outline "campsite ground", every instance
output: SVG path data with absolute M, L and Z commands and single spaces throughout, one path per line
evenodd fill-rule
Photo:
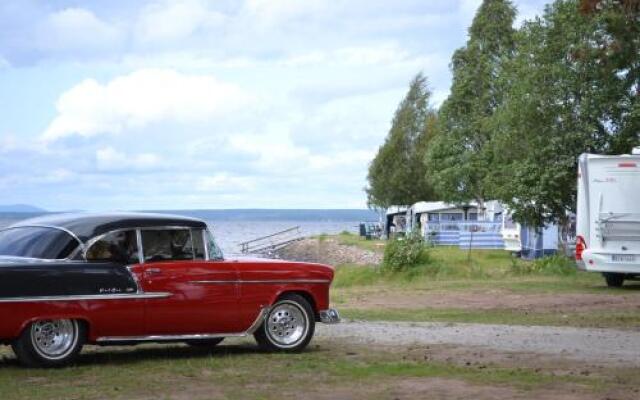
M 409 274 L 385 274 L 377 267 L 385 243 L 361 240 L 349 234 L 308 239 L 289 249 L 288 257 L 339 264 L 333 291 L 334 303 L 350 321 L 338 326 L 319 326 L 317 337 L 307 351 L 299 354 L 271 354 L 259 352 L 250 339 L 229 340 L 213 350 L 197 349 L 178 344 L 104 348 L 88 347 L 75 367 L 53 370 L 31 370 L 20 368 L 8 348 L 0 348 L 0 386 L 2 399 L 150 399 L 301 398 L 310 399 L 365 398 L 396 399 L 445 398 L 509 399 L 518 398 L 561 399 L 635 399 L 640 397 L 640 285 L 632 283 L 619 290 L 606 288 L 600 276 L 576 272 L 560 259 L 544 263 L 521 262 L 497 251 L 466 253 L 457 249 L 433 248 L 429 264 Z

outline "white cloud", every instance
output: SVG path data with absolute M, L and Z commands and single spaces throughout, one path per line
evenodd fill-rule
M 331 3 L 325 0 L 307 0 L 303 1 L 297 0 L 247 0 L 244 6 L 244 10 L 247 17 L 256 25 L 260 27 L 271 27 L 296 18 L 316 17 L 324 12 Z
M 57 168 L 53 170 L 46 173 L 41 177 L 39 178 L 41 182 L 48 183 L 52 183 L 56 184 L 71 181 L 77 177 L 76 173 L 66 168 Z
M 205 176 L 198 179 L 196 186 L 196 190 L 206 192 L 221 192 L 232 193 L 240 191 L 249 191 L 255 189 L 256 183 L 254 178 L 247 176 L 243 176 L 231 175 L 225 172 L 221 172 L 211 176 Z
M 10 68 L 11 66 L 11 65 L 8 60 L 0 55 L 0 70 L 6 68 Z
M 90 11 L 82 8 L 67 8 L 49 15 L 46 19 L 37 29 L 37 41 L 42 48 L 52 50 L 95 52 L 118 45 L 124 36 L 118 28 L 100 19 Z
M 150 153 L 143 153 L 135 155 L 128 155 L 118 151 L 112 147 L 110 146 L 96 150 L 96 163 L 99 170 L 104 171 L 139 170 L 149 170 L 157 168 L 160 164 L 160 159 L 157 155 Z
M 141 127 L 154 122 L 169 120 L 183 122 L 207 120 L 234 110 L 250 102 L 253 98 L 237 86 L 220 81 L 209 75 L 185 75 L 172 70 L 143 69 L 124 76 L 117 77 L 103 85 L 92 79 L 81 82 L 61 95 L 56 104 L 58 114 L 43 133 L 42 138 L 46 141 L 52 141 L 72 135 L 78 135 L 87 137 L 102 133 L 118 133 L 128 129 Z
M 343 47 L 328 51 L 319 50 L 315 50 L 305 53 L 295 54 L 277 62 L 280 65 L 287 67 L 300 67 L 317 65 L 330 66 L 359 66 L 382 65 L 393 65 L 415 60 L 407 51 L 394 44 L 382 43 L 377 45 L 359 46 Z
M 199 0 L 181 0 L 179 1 L 163 1 L 150 4 L 142 9 L 135 28 L 135 39 L 143 43 L 172 41 L 184 39 L 188 37 L 198 30 L 219 27 L 228 19 L 224 14 L 208 9 L 206 2 Z

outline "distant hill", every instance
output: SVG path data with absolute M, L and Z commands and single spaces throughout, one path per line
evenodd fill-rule
M 0 205 L 0 212 L 7 213 L 42 213 L 47 211 L 35 206 L 24 204 L 12 204 L 10 205 Z

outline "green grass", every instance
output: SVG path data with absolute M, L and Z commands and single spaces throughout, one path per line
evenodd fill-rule
M 359 247 L 360 248 L 366 250 L 378 252 L 383 252 L 385 247 L 386 241 L 377 239 L 367 240 L 364 238 L 354 234 L 347 232 L 343 232 L 333 236 L 339 244 Z
M 562 377 L 536 369 L 502 367 L 493 365 L 471 366 L 411 359 L 406 350 L 385 351 L 355 346 L 343 347 L 334 343 L 323 343 L 302 354 L 273 354 L 261 353 L 252 345 L 221 346 L 211 352 L 182 346 L 145 346 L 138 348 L 95 350 L 82 356 L 78 365 L 70 368 L 48 370 L 26 369 L 17 366 L 12 358 L 5 358 L 0 364 L 0 389 L 3 400 L 42 399 L 84 399 L 105 398 L 124 399 L 147 398 L 168 398 L 180 395 L 186 398 L 260 398 L 266 399 L 296 396 L 302 386 L 306 393 L 325 393 L 338 387 L 342 390 L 351 388 L 358 394 L 364 387 L 372 391 L 369 398 L 387 398 L 385 391 L 396 381 L 406 378 L 449 378 L 487 385 L 496 384 L 509 385 L 519 389 L 532 389 L 545 387 L 550 384 L 575 383 L 597 388 L 603 384 L 601 377 Z
M 522 311 L 510 309 L 490 309 L 486 310 L 468 309 L 423 309 L 409 309 L 377 310 L 363 309 L 341 309 L 341 315 L 346 318 L 351 319 L 375 321 L 444 322 L 522 325 L 560 326 L 589 327 L 627 328 L 640 328 L 640 315 L 635 311 L 599 311 L 559 313 L 555 312 L 546 312 Z
M 480 296 L 490 291 L 499 297 L 501 293 L 513 293 L 521 295 L 594 294 L 629 296 L 640 292 L 640 283 L 629 282 L 621 289 L 608 288 L 599 274 L 588 273 L 577 271 L 573 259 L 557 256 L 534 261 L 526 261 L 514 258 L 508 252 L 497 250 L 473 250 L 470 254 L 456 247 L 434 247 L 429 250 L 429 262 L 400 272 L 388 272 L 379 266 L 342 265 L 337 267 L 332 290 L 332 300 L 347 318 L 371 320 L 457 322 L 559 326 L 628 328 L 640 328 L 640 316 L 634 308 L 611 310 L 583 310 L 561 313 L 550 309 L 524 310 L 522 306 L 507 307 L 503 304 L 495 309 L 477 308 L 460 309 L 446 308 L 426 308 L 429 304 L 403 305 L 373 310 L 366 297 L 372 296 L 383 305 L 386 297 L 391 302 L 401 299 L 403 295 L 412 296 L 464 293 L 476 293 Z M 571 305 L 559 303 L 557 307 L 571 310 Z
M 503 289 L 515 292 L 530 293 L 578 292 L 585 293 L 607 293 L 620 294 L 629 293 L 622 290 L 612 290 L 605 287 L 599 274 L 586 273 L 578 271 L 572 259 L 560 256 L 550 257 L 534 261 L 527 261 L 515 258 L 510 253 L 500 250 L 472 250 L 471 252 L 454 247 L 441 246 L 429 248 L 429 262 L 411 268 L 406 271 L 391 273 L 378 266 L 341 265 L 337 267 L 335 280 L 333 285 L 337 290 L 362 287 L 388 287 L 397 290 L 458 290 L 481 289 Z M 344 244 L 365 248 L 375 246 L 376 241 L 366 241 L 353 234 L 342 234 L 331 236 Z

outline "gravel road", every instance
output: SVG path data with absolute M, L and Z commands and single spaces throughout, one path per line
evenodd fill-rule
M 397 345 L 415 345 L 448 344 L 464 346 L 479 346 L 507 352 L 527 352 L 557 356 L 570 359 L 601 363 L 622 363 L 626 365 L 640 366 L 640 332 L 605 329 L 504 325 L 495 325 L 456 323 L 422 323 L 346 321 L 340 324 L 327 326 L 319 324 L 317 328 L 318 337 L 370 344 Z

